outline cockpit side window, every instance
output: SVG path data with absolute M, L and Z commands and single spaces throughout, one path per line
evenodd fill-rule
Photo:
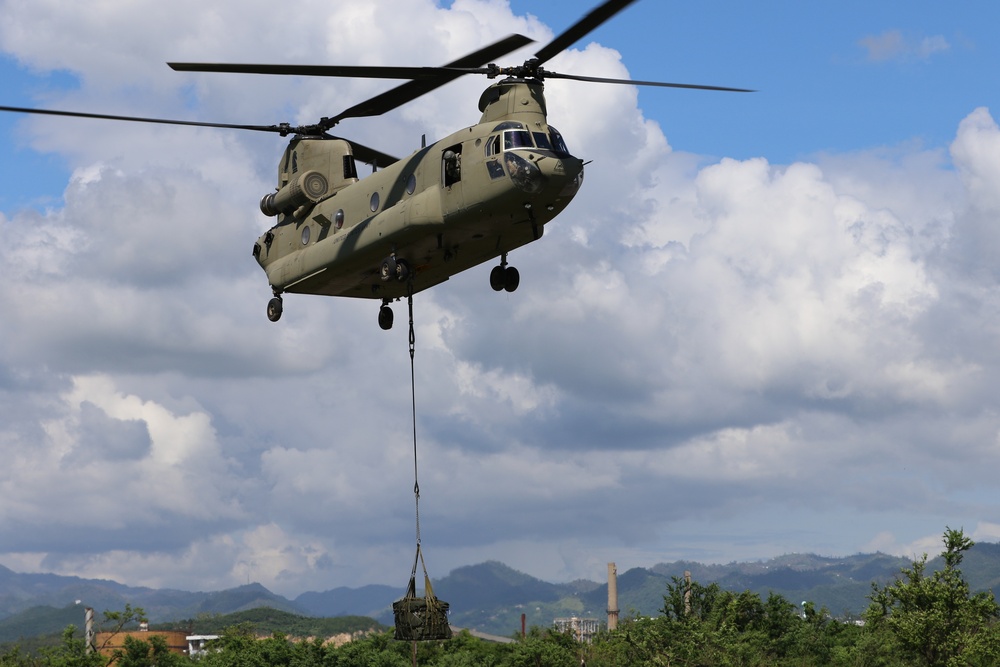
M 498 134 L 487 139 L 485 150 L 485 154 L 487 157 L 499 154 L 501 152 L 500 147 L 501 136 Z
M 549 126 L 549 135 L 553 151 L 560 157 L 567 157 L 571 155 L 562 136 L 556 128 Z
M 548 136 L 548 135 L 543 132 L 533 132 L 532 135 L 534 139 L 536 146 L 541 149 L 553 150 L 553 148 Z
M 504 150 L 508 150 L 516 148 L 529 147 L 533 147 L 530 132 L 521 130 L 508 130 L 503 133 L 504 141 Z

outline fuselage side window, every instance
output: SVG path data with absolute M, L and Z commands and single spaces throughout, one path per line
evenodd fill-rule
M 442 155 L 442 168 L 443 182 L 446 187 L 449 187 L 461 180 L 461 155 L 462 147 L 460 143 L 445 150 Z

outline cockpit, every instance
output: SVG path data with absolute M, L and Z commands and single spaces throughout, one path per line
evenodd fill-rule
M 561 134 L 550 125 L 546 131 L 541 130 L 535 131 L 529 130 L 523 123 L 515 121 L 505 121 L 495 126 L 485 144 L 486 167 L 490 178 L 495 181 L 508 176 L 517 187 L 527 193 L 538 193 L 551 177 L 561 178 L 566 172 L 563 162 L 567 159 L 574 160 L 568 150 Z
M 558 157 L 569 157 L 570 154 L 561 134 L 553 127 L 549 125 L 548 132 L 527 130 L 522 123 L 510 121 L 498 124 L 494 129 L 494 133 L 486 142 L 486 157 L 495 156 L 505 151 L 526 148 L 535 148 L 546 151 L 550 151 Z

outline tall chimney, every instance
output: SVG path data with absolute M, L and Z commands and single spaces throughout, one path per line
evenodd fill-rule
M 615 562 L 610 562 L 608 565 L 608 607 L 607 611 L 608 617 L 608 631 L 614 631 L 617 627 L 619 611 L 618 604 L 617 581 L 617 572 Z

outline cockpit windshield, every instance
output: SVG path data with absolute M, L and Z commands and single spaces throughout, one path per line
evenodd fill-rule
M 537 147 L 538 149 L 552 151 L 557 157 L 567 157 L 571 156 L 562 136 L 555 128 L 549 126 L 548 133 L 541 131 L 532 132 L 524 129 L 520 123 L 509 122 L 499 126 L 493 130 L 501 132 L 488 138 L 486 142 L 485 151 L 486 156 L 496 155 L 503 151 L 516 149 Z
M 503 135 L 504 139 L 504 150 L 508 150 L 516 148 L 533 147 L 530 132 L 521 130 L 506 130 Z

